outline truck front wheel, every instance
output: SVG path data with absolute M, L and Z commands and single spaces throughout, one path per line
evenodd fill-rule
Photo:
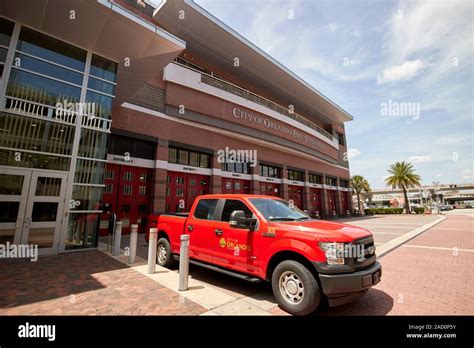
M 169 268 L 174 264 L 174 260 L 171 251 L 171 246 L 169 242 L 166 238 L 160 238 L 157 242 L 157 264 L 160 266 L 164 267 Z
M 303 265 L 295 260 L 284 261 L 277 265 L 272 274 L 272 287 L 273 293 L 280 307 L 291 314 L 296 315 L 306 315 L 315 311 L 319 304 L 321 299 L 321 292 L 317 282 L 313 274 Z

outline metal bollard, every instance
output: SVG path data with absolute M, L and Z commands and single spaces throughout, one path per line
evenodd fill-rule
M 188 290 L 188 286 L 189 264 L 189 245 L 190 235 L 182 234 L 180 240 L 180 251 L 179 274 L 179 284 L 178 291 L 184 291 Z
M 112 255 L 114 256 L 118 256 L 120 253 L 121 239 L 122 225 L 122 221 L 117 221 L 116 224 L 115 230 L 113 250 Z
M 150 228 L 149 242 L 148 259 L 148 263 L 147 274 L 151 274 L 155 273 L 156 267 L 157 239 L 157 235 L 158 229 L 156 228 Z
M 132 224 L 131 226 L 130 241 L 129 260 L 129 264 L 131 264 L 135 263 L 137 249 L 138 229 L 138 224 Z

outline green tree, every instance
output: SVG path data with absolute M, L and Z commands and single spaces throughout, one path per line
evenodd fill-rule
M 357 198 L 357 202 L 359 211 L 361 212 L 365 211 L 361 208 L 361 201 L 360 196 L 362 192 L 370 193 L 371 189 L 369 184 L 368 182 L 363 176 L 359 175 L 355 175 L 351 177 L 351 186 L 354 191 L 355 191 Z
M 403 161 L 392 164 L 388 170 L 390 176 L 385 179 L 387 186 L 391 186 L 393 189 L 398 188 L 402 190 L 404 195 L 405 205 L 406 211 L 409 212 L 409 201 L 407 191 L 408 188 L 416 187 L 421 185 L 421 177 L 416 173 L 412 164 L 408 162 Z

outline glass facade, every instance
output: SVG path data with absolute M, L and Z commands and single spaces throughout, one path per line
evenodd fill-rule
M 0 18 L 0 78 L 4 79 L 4 93 L 0 97 L 0 166 L 28 170 L 32 173 L 37 169 L 59 172 L 69 175 L 68 186 L 64 190 L 57 179 L 48 176 L 35 182 L 36 188 L 47 196 L 53 193 L 65 196 L 65 207 L 57 203 L 35 202 L 30 216 L 38 221 L 61 221 L 57 217 L 64 216 L 65 211 L 69 212 L 65 250 L 81 248 L 95 247 L 97 242 L 98 221 L 101 210 L 101 198 L 104 187 L 104 175 L 110 126 L 110 121 L 116 85 L 117 63 L 19 24 Z M 31 228 L 29 239 L 35 240 L 51 247 L 56 228 L 50 227 L 42 230 Z M 14 215 L 20 216 L 18 203 L 9 202 L 0 213 L 0 222 L 9 220 Z M 22 184 L 9 180 L 0 182 L 0 193 L 20 189 Z M 1 175 L 6 178 L 15 176 Z

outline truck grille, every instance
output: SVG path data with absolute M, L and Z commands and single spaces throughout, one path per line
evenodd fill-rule
M 360 246 L 363 251 L 363 256 L 359 257 L 360 256 L 353 257 L 353 261 L 354 269 L 358 271 L 368 268 L 374 264 L 376 260 L 375 249 L 374 241 L 372 236 L 364 238 L 354 241 L 355 246 Z

